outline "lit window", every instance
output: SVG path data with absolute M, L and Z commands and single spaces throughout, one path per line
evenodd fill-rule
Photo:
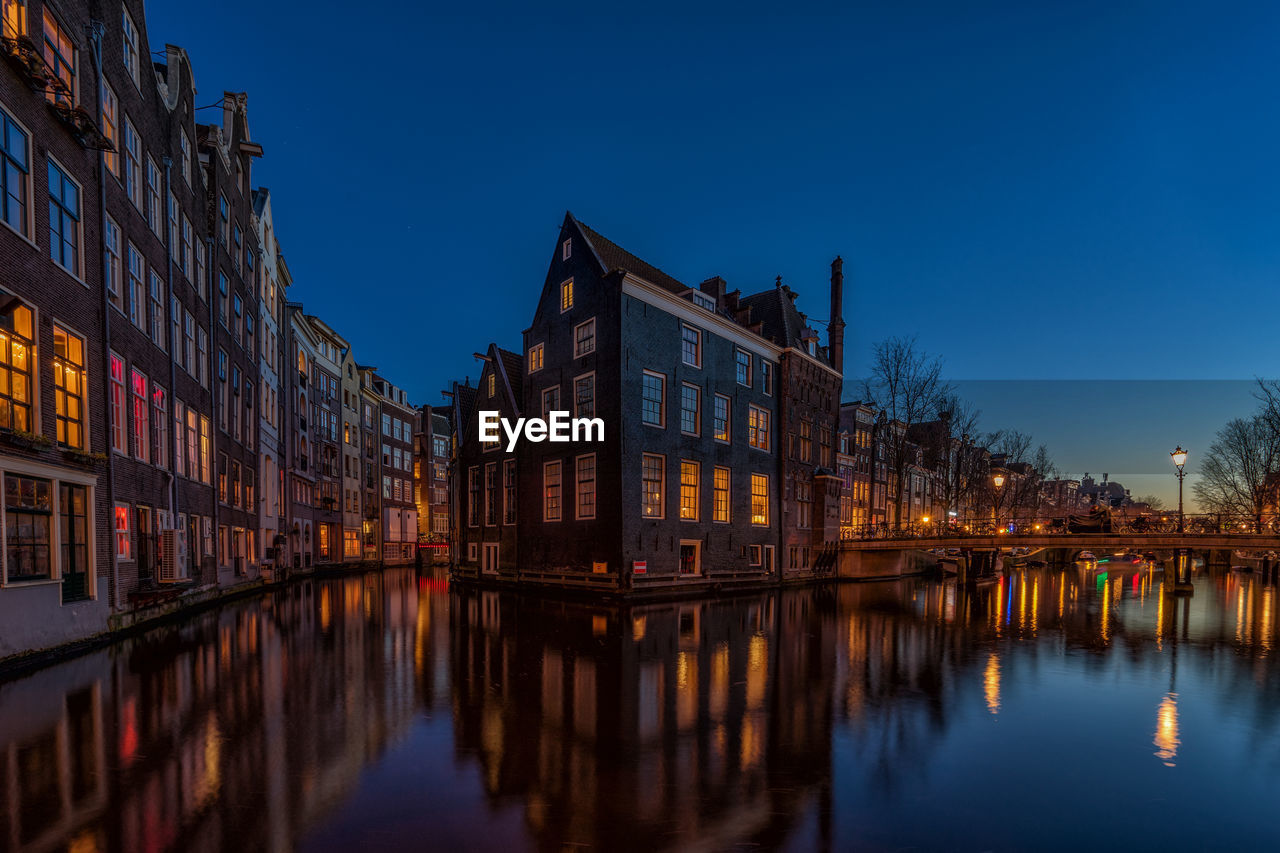
M 118 151 L 120 146 L 119 131 L 119 109 L 117 97 L 114 91 L 104 79 L 100 87 L 100 122 L 103 135 L 111 142 L 114 150 L 103 151 L 104 160 L 108 169 L 118 177 L 120 164 Z
M 730 442 L 730 401 L 728 397 L 717 394 L 714 399 L 713 424 L 713 435 L 716 440 L 724 442 Z
M 682 359 L 684 364 L 696 367 L 701 367 L 701 331 L 685 324 L 682 328 Z
M 751 523 L 758 526 L 767 526 L 769 522 L 769 485 L 768 476 L 764 474 L 751 474 L 751 512 L 752 516 Z
M 542 369 L 544 357 L 544 345 L 540 343 L 530 348 L 528 352 L 528 372 L 533 373 Z
M 6 293 L 1 292 L 7 305 L 0 307 L 0 428 L 26 432 L 33 431 L 32 408 L 34 397 L 32 356 L 34 345 L 33 315 L 30 309 Z
M 751 387 L 751 354 L 745 351 L 740 349 L 736 351 L 736 376 L 738 384 Z
M 149 460 L 149 409 L 147 383 L 146 377 L 135 369 L 131 371 L 132 411 L 133 424 L 132 428 L 133 450 L 134 457 L 145 462 Z
M 730 470 L 726 467 L 717 466 L 714 470 L 713 479 L 713 521 L 726 523 L 730 521 Z
M 78 275 L 80 258 L 80 187 L 50 159 L 48 165 L 50 256 L 53 261 L 74 275 Z
M 55 394 L 56 431 L 58 444 L 77 449 L 85 449 L 85 416 L 84 407 L 85 379 L 84 373 L 85 361 L 84 340 L 55 324 L 54 329 L 54 357 L 53 361 Z
M 748 427 L 749 446 L 766 451 L 770 449 L 770 415 L 769 411 L 752 404 L 749 408 Z
M 681 384 L 681 431 L 686 434 L 695 435 L 700 434 L 700 387 L 688 384 Z
M 642 455 L 642 515 L 646 518 L 664 518 L 664 500 L 665 456 L 647 453 Z
M 682 459 L 680 467 L 680 519 L 685 520 L 697 521 L 699 517 L 699 493 L 700 463 Z
M 560 290 L 561 295 L 560 302 L 560 310 L 562 313 L 572 308 L 574 303 L 574 288 L 573 279 L 571 278 L 561 283 Z
M 127 561 L 132 559 L 131 513 L 127 504 L 117 503 L 114 508 L 115 547 L 117 559 Z
M 491 371 L 488 376 L 488 396 L 491 398 L 496 396 L 496 374 Z
M 561 520 L 561 462 L 557 461 L 544 463 L 544 522 L 552 522 Z
M 575 327 L 575 357 L 580 357 L 595 351 L 595 320 L 593 318 Z
M 660 374 L 645 371 L 642 376 L 642 419 L 643 423 L 660 427 L 665 426 L 665 377 Z
M 8 113 L 0 108 L 0 219 L 24 236 L 28 236 L 28 193 L 30 144 L 28 135 L 20 128 Z
M 581 520 L 594 519 L 596 515 L 596 475 L 595 470 L 596 458 L 595 454 L 589 454 L 576 458 L 576 476 L 577 480 L 576 495 L 576 517 Z
M 124 361 L 113 353 L 110 357 L 110 438 L 112 449 L 123 454 L 128 452 L 127 443 L 125 373 Z
M 0 33 L 6 38 L 16 38 L 26 33 L 25 6 L 25 0 L 0 0 Z
M 68 33 L 53 16 L 47 5 L 44 10 L 44 31 L 42 47 L 42 56 L 53 75 L 48 84 L 47 99 L 52 103 L 70 106 L 74 105 L 76 88 L 75 71 L 75 47 Z

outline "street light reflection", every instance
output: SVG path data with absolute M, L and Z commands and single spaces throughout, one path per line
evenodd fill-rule
M 1153 744 L 1159 748 L 1154 754 L 1167 766 L 1171 767 L 1175 766 L 1175 759 L 1180 745 L 1177 701 L 1178 693 L 1169 692 L 1162 700 L 1157 711 L 1157 724 Z

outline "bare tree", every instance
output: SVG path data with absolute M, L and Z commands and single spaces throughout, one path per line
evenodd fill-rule
M 1203 511 L 1250 516 L 1260 528 L 1263 512 L 1276 491 L 1272 476 L 1280 463 L 1280 432 L 1274 429 L 1265 406 L 1261 413 L 1248 418 L 1237 418 L 1227 423 L 1217 434 L 1200 465 L 1193 492 Z
M 1001 460 L 1005 471 L 1005 484 L 997 489 L 989 475 L 983 485 L 987 492 L 997 515 L 1007 512 L 1034 517 L 1039 513 L 1044 497 L 1044 482 L 1058 477 L 1058 470 L 1045 444 L 1034 445 L 1031 435 L 1014 430 L 1004 430 L 987 435 L 986 442 L 994 458 Z
M 1164 500 L 1153 494 L 1148 494 L 1134 498 L 1133 502 L 1137 504 L 1146 504 L 1151 510 L 1156 511 L 1164 509 Z
M 955 394 L 946 394 L 939 399 L 936 417 L 937 428 L 929 432 L 924 450 L 924 464 L 930 470 L 936 472 L 938 477 L 937 492 L 946 513 L 958 512 L 985 476 L 987 465 L 979 475 L 972 461 L 976 455 L 972 442 L 976 441 L 980 413 L 970 404 L 963 401 Z
M 937 357 L 932 357 L 918 350 L 915 337 L 892 337 L 875 345 L 870 379 L 865 383 L 865 397 L 882 412 L 885 420 L 883 438 L 891 481 L 889 492 L 897 491 L 897 498 L 894 502 L 894 525 L 901 524 L 906 469 L 916 460 L 915 446 L 908 436 L 911 427 L 936 416 L 941 401 L 952 394 L 952 386 L 941 378 L 942 361 Z

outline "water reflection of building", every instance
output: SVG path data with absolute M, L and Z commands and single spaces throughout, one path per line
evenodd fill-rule
M 361 770 L 406 728 L 419 702 L 417 665 L 422 653 L 420 594 L 412 571 L 401 571 L 299 583 L 270 595 L 214 611 L 0 687 L 0 851 L 71 850 L 141 850 L 292 849 L 299 835 L 347 797 Z
M 556 845 L 567 839 L 607 848 L 704 845 L 716 848 L 749 841 L 774 845 L 784 839 L 800 812 L 813 806 L 829 781 L 834 613 L 829 590 L 739 599 L 605 609 L 518 599 L 497 591 L 455 595 L 451 619 L 457 747 L 462 754 L 477 753 L 490 797 L 523 796 L 527 824 L 540 845 Z

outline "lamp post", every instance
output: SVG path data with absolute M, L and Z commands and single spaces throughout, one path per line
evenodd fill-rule
M 1184 531 L 1183 492 L 1183 482 L 1185 475 L 1184 467 L 1187 459 L 1188 451 L 1182 448 L 1179 444 L 1175 450 L 1171 452 L 1171 458 L 1176 468 L 1176 474 L 1179 484 L 1179 502 L 1178 531 L 1181 535 Z
M 1002 471 L 997 470 L 993 475 L 993 483 L 994 487 L 993 494 L 993 519 L 997 525 L 999 524 L 998 509 L 1001 491 L 1005 481 L 1005 477 Z

